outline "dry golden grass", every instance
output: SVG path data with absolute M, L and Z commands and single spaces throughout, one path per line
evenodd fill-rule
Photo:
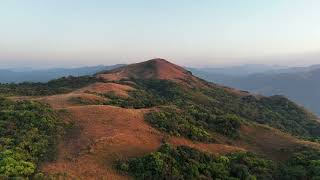
M 66 108 L 71 106 L 75 106 L 82 105 L 78 103 L 73 101 L 74 98 L 80 98 L 89 102 L 93 102 L 97 103 L 106 101 L 106 98 L 104 98 L 100 96 L 97 95 L 80 92 L 73 92 L 71 93 L 65 94 L 61 94 L 49 96 L 34 97 L 30 96 L 12 97 L 9 99 L 16 100 L 33 100 L 45 103 L 50 105 L 52 108 L 57 109 Z
M 112 83 L 95 83 L 93 84 L 88 86 L 80 89 L 74 92 L 83 92 L 100 93 L 107 93 L 111 92 L 115 94 L 116 95 L 124 97 L 128 97 L 128 91 L 134 90 L 135 89 L 130 86 L 120 84 Z
M 120 175 L 114 170 L 112 166 L 117 159 L 135 156 L 150 152 L 154 150 L 159 146 L 161 138 L 160 133 L 143 122 L 143 110 L 133 110 L 125 109 L 109 106 L 104 106 L 94 105 L 92 106 L 77 106 L 66 108 L 70 113 L 66 118 L 66 120 L 75 122 L 79 129 L 79 132 L 67 138 L 59 147 L 59 154 L 57 162 L 45 164 L 42 170 L 48 173 L 66 172 L 71 175 L 80 177 L 84 179 L 98 179 L 102 177 L 109 179 L 123 179 L 125 176 Z
M 184 138 L 174 137 L 170 137 L 168 141 L 168 143 L 178 146 L 185 145 L 183 146 L 188 146 L 199 150 L 215 154 L 223 154 L 240 151 L 246 151 L 246 150 L 240 147 L 233 146 L 222 144 L 209 144 L 198 142 L 192 141 Z
M 144 121 L 144 113 L 149 111 L 146 109 L 126 109 L 117 107 L 100 105 L 88 105 L 86 106 L 70 106 L 65 109 L 70 113 L 64 114 L 65 121 L 72 121 L 75 123 L 77 130 L 66 136 L 65 140 L 59 145 L 59 153 L 57 161 L 44 164 L 42 167 L 43 172 L 54 174 L 54 173 L 65 172 L 71 176 L 86 179 L 101 179 L 102 176 L 106 179 L 126 179 L 129 177 L 119 174 L 113 167 L 116 160 L 140 156 L 154 151 L 160 147 L 165 135 L 152 127 Z M 194 142 L 181 138 L 170 138 L 168 141 L 174 145 L 184 145 L 196 148 L 205 151 L 213 153 L 225 153 L 242 150 L 243 149 L 221 144 L 207 144 Z

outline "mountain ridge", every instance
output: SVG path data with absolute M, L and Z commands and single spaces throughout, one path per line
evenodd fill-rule
M 320 101 L 319 93 L 320 89 L 319 81 L 320 73 L 320 68 L 316 65 L 309 67 L 303 68 L 288 69 L 288 70 L 271 73 L 272 72 L 254 74 L 243 76 L 229 76 L 204 72 L 200 70 L 195 70 L 194 73 L 203 78 L 209 81 L 217 82 L 220 84 L 222 84 L 247 91 L 268 96 L 279 94 L 283 95 L 306 107 L 314 112 L 318 115 L 320 115 L 319 103 Z

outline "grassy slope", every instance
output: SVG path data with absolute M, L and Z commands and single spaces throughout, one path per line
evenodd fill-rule
M 239 132 L 241 137 L 238 139 L 231 139 L 218 133 L 212 132 L 218 143 L 209 144 L 192 141 L 179 137 L 172 137 L 153 128 L 144 121 L 144 114 L 154 110 L 154 108 L 133 109 L 119 108 L 111 106 L 101 105 L 71 104 L 64 107 L 68 113 L 65 117 L 65 121 L 72 121 L 79 126 L 81 133 L 77 134 L 66 139 L 60 147 L 60 159 L 55 163 L 50 163 L 43 166 L 43 171 L 53 173 L 66 172 L 74 176 L 92 177 L 94 172 L 99 175 L 116 179 L 129 178 L 121 175 L 113 169 L 113 165 L 116 160 L 140 156 L 154 151 L 165 141 L 175 145 L 185 145 L 209 152 L 222 154 L 235 151 L 249 150 L 276 160 L 282 160 L 287 153 L 280 150 L 307 145 L 318 148 L 318 144 L 308 143 L 300 140 L 295 137 L 272 128 L 254 123 L 247 123 L 243 124 Z M 78 149 L 84 149 L 82 153 L 78 153 Z M 54 98 L 50 103 L 57 103 L 53 101 L 60 98 Z M 96 141 L 98 143 L 89 144 Z
M 236 121 L 256 122 L 268 125 L 294 135 L 304 138 L 312 138 L 316 139 L 319 135 L 319 130 L 320 124 L 316 121 L 316 117 L 302 108 L 282 96 L 264 97 L 257 97 L 250 95 L 239 95 L 224 88 L 212 85 L 208 85 L 204 87 L 195 87 L 191 89 L 176 83 L 164 80 L 134 80 L 136 90 L 131 92 L 131 98 L 123 98 L 108 94 L 104 95 L 111 100 L 108 104 L 114 105 L 126 108 L 147 108 L 159 106 L 174 106 L 182 111 L 175 115 L 173 111 L 178 110 L 165 108 L 162 114 L 156 114 L 146 118 L 151 119 L 152 124 L 168 132 L 179 130 L 180 124 L 172 124 L 170 118 L 175 120 L 175 122 L 188 123 L 192 126 L 206 130 L 226 130 L 219 132 L 225 135 L 232 136 L 236 136 L 236 130 L 238 127 Z M 178 120 L 182 117 L 187 120 Z M 182 133 L 187 133 L 181 129 Z M 171 132 L 175 134 L 180 132 Z M 170 110 L 170 114 L 166 113 Z

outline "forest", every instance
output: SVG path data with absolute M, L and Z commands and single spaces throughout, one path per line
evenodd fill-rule
M 231 153 L 224 155 L 214 155 L 184 146 L 175 147 L 168 144 L 163 144 L 157 151 L 138 158 L 133 158 L 126 161 L 119 161 L 117 165 L 120 172 L 127 173 L 140 180 L 155 179 L 155 180 L 170 179 L 182 180 L 183 179 L 210 179 L 233 180 L 254 180 L 258 179 L 265 180 L 270 180 L 274 179 L 281 180 L 299 180 L 310 179 L 315 180 L 320 178 L 320 152 L 307 148 L 303 148 L 298 150 L 287 160 L 283 162 L 278 162 L 270 160 L 264 158 L 249 152 L 241 152 Z
M 73 90 L 81 88 L 93 83 L 99 81 L 98 79 L 92 76 L 79 76 L 81 77 L 67 76 L 69 77 L 64 77 L 46 82 L 41 82 L 37 83 L 33 82 L 24 82 L 16 84 L 14 83 L 8 83 L 0 84 L 0 95 L 5 96 L 39 96 L 52 95 L 66 93 L 73 91 Z
M 56 146 L 64 132 L 65 124 L 59 119 L 54 111 L 48 106 L 37 102 L 27 101 L 19 101 L 15 102 L 4 98 L 0 98 L 0 179 L 21 178 L 29 178 L 39 176 L 38 167 L 41 162 L 54 160 L 57 152 Z

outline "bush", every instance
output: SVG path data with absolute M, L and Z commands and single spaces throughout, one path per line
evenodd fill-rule
M 242 119 L 235 115 L 230 114 L 226 114 L 228 115 L 219 116 L 215 119 L 210 122 L 209 127 L 220 133 L 230 137 L 234 137 L 234 138 L 239 136 L 238 129 L 240 128 Z
M 308 148 L 301 148 L 303 149 L 296 150 L 296 152 L 284 163 L 280 166 L 278 173 L 278 177 L 279 179 L 288 180 L 293 180 L 314 179 L 319 179 L 320 177 L 320 151 Z
M 213 142 L 213 139 L 209 133 L 204 129 L 200 126 L 193 124 L 192 121 L 191 117 L 189 117 L 183 114 L 184 113 L 179 113 L 174 110 L 167 109 L 159 112 L 155 112 L 149 113 L 145 116 L 146 121 L 150 123 L 153 126 L 172 135 L 179 136 L 184 136 L 189 138 L 193 140 L 196 140 L 209 142 Z

